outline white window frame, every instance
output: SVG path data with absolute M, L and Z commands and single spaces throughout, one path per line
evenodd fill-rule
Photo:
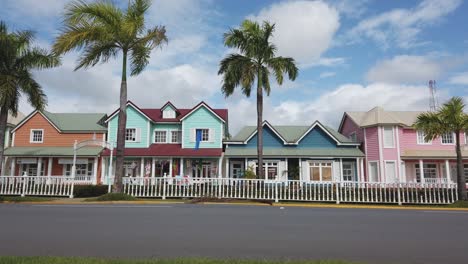
M 125 142 L 138 142 L 138 130 L 137 128 L 129 127 L 125 129 Z M 135 131 L 134 139 L 135 138 L 134 140 L 127 140 L 127 130 L 129 130 L 132 129 Z
M 383 144 L 384 148 L 395 148 L 395 128 L 392 126 L 384 126 L 382 127 L 383 133 L 382 131 L 383 137 Z M 391 128 L 392 134 L 392 145 L 386 145 L 386 135 L 385 137 L 386 132 L 386 128 Z
M 440 174 L 439 167 L 438 163 L 432 162 L 424 162 L 423 164 L 424 178 L 425 179 L 439 179 L 441 175 Z M 418 178 L 418 176 L 417 175 L 419 170 L 419 180 L 420 184 L 422 182 L 420 170 L 419 165 L 420 165 L 419 163 L 415 163 L 414 166 L 414 174 L 417 182 Z M 428 173 L 424 168 L 425 167 L 430 165 L 435 165 L 435 168 L 427 168 L 426 170 L 433 169 L 435 170 L 435 177 L 427 177 Z
M 210 139 L 210 128 L 196 128 L 195 131 L 195 142 L 196 140 L 196 133 L 197 135 L 196 131 L 198 130 L 202 130 L 202 136 L 200 142 L 211 142 Z M 206 130 L 208 134 L 207 136 L 207 140 L 203 140 L 203 130 Z
M 369 161 L 368 164 L 368 177 L 367 181 L 369 182 L 373 182 L 371 180 L 371 164 L 376 164 L 377 171 L 376 180 L 375 182 L 379 182 L 380 180 L 380 176 L 379 178 L 380 172 L 380 165 L 379 167 L 380 162 L 378 161 Z
M 279 179 L 281 175 L 279 175 L 280 173 L 280 160 L 263 160 L 264 165 L 265 169 L 263 175 L 264 173 L 264 179 L 267 180 L 277 180 Z M 276 179 L 268 179 L 268 169 L 270 166 L 270 164 L 274 164 L 272 163 L 276 163 L 276 166 L 271 165 L 271 168 L 272 167 L 276 167 L 277 169 L 277 174 L 275 178 Z M 254 172 L 256 173 L 258 165 L 258 160 L 255 160 L 254 163 Z M 263 169 L 263 166 L 262 167 Z
M 328 161 L 322 160 L 309 160 L 308 162 L 308 166 L 309 174 L 308 181 L 313 182 L 330 182 L 334 181 L 334 165 L 332 160 Z M 331 170 L 331 180 L 329 181 L 324 181 L 323 178 L 322 172 L 322 168 L 330 168 Z M 312 167 L 317 168 L 319 168 L 319 181 L 315 181 L 311 179 L 312 175 L 310 175 L 310 170 Z M 322 165 L 324 164 L 328 164 L 329 162 L 330 166 L 326 165 Z M 315 163 L 316 163 L 320 164 L 317 166 L 316 167 Z
M 30 132 L 30 143 L 37 144 L 43 143 L 44 139 L 44 129 L 31 129 Z M 35 141 L 33 140 L 34 138 L 34 132 L 41 132 L 41 140 L 39 141 Z
M 76 172 L 75 176 L 88 177 L 92 177 L 94 173 L 94 162 L 89 160 L 84 164 L 75 164 L 76 168 Z M 62 164 L 63 168 L 62 168 L 64 177 L 65 176 L 71 176 L 71 172 L 73 164 Z M 78 174 L 78 166 L 85 166 L 86 174 L 87 175 Z
M 425 135 L 424 131 L 418 130 L 416 132 L 417 140 L 417 144 L 420 145 L 431 145 L 432 143 L 432 139 L 431 141 L 427 141 L 427 143 L 424 139 Z M 420 137 L 422 133 L 422 138 L 420 138 Z
M 168 141 L 168 132 L 167 130 L 159 129 L 154 129 L 153 134 L 153 142 L 156 143 L 167 143 Z M 163 132 L 165 133 L 165 137 L 164 141 L 156 141 L 156 132 Z
M 343 161 L 342 164 L 342 181 L 355 181 L 357 177 L 356 176 L 356 163 L 352 161 Z M 351 167 L 351 180 L 345 180 L 345 165 L 350 165 Z M 348 170 L 347 168 L 346 170 Z
M 451 132 L 452 136 L 452 143 L 446 143 L 442 142 L 444 141 L 443 139 L 444 135 L 450 134 L 451 133 L 447 133 L 440 136 L 441 144 L 444 145 L 455 145 L 456 140 L 455 136 L 456 137 L 455 133 Z
M 387 166 L 387 164 L 393 164 L 395 169 L 394 171 L 395 175 L 393 175 L 395 180 L 396 179 L 398 182 L 398 165 L 396 161 L 397 160 L 385 160 L 384 162 L 385 178 L 385 182 L 392 182 L 388 180 L 392 179 L 390 177 L 391 175 L 388 175 Z
M 164 109 L 163 112 L 163 119 L 174 119 L 176 118 L 176 114 L 175 109 L 174 111 L 171 107 L 170 110 Z
M 169 142 L 175 144 L 180 144 L 182 141 L 182 130 L 171 130 L 169 135 L 170 139 Z M 178 141 L 173 141 L 173 133 L 177 133 L 178 137 Z

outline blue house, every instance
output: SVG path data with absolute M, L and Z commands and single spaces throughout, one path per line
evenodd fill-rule
M 336 131 L 316 121 L 310 126 L 273 126 L 267 120 L 263 124 L 263 152 L 264 158 L 263 167 L 266 180 L 295 180 L 329 182 L 334 181 L 357 181 L 363 176 L 363 159 L 364 155 L 359 149 L 360 144 L 342 135 Z M 226 163 L 225 174 L 232 178 L 243 178 L 246 170 L 250 170 L 258 175 L 257 148 L 257 131 L 256 126 L 246 126 L 236 136 L 225 142 L 225 159 Z

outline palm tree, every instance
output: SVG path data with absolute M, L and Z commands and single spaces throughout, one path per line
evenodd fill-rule
M 37 47 L 33 47 L 34 33 L 27 30 L 23 31 L 9 32 L 6 24 L 0 20 L 0 119 L 0 165 L 3 161 L 4 143 L 5 133 L 9 111 L 15 117 L 18 112 L 18 102 L 22 94 L 26 95 L 30 104 L 35 108 L 39 110 L 43 110 L 47 103 L 47 99 L 41 86 L 34 78 L 32 70 L 37 70 L 54 67 L 60 64 L 59 59 L 45 50 Z
M 163 43 L 167 43 L 166 31 L 164 26 L 158 26 L 147 28 L 145 24 L 145 15 L 151 4 L 151 0 L 130 0 L 126 12 L 120 9 L 109 1 L 102 0 L 91 3 L 87 3 L 83 1 L 76 1 L 67 6 L 64 18 L 64 26 L 54 45 L 54 51 L 58 54 L 63 54 L 73 50 L 83 50 L 75 70 L 96 66 L 99 62 L 104 63 L 122 53 L 122 66 L 120 96 L 120 105 L 118 119 L 115 178 L 113 192 L 122 192 L 122 181 L 125 143 L 127 88 L 127 65 L 129 60 L 131 76 L 139 75 L 148 65 L 151 51 L 156 47 L 160 47 Z
M 257 135 L 258 168 L 259 179 L 264 177 L 262 168 L 263 160 L 263 133 L 262 129 L 263 115 L 263 91 L 265 91 L 268 97 L 271 91 L 269 78 L 270 74 L 274 75 L 278 84 L 282 86 L 283 80 L 283 75 L 287 73 L 290 80 L 295 80 L 298 74 L 298 69 L 293 58 L 279 56 L 275 57 L 276 47 L 270 40 L 273 35 L 275 25 L 265 21 L 261 26 L 256 22 L 245 20 L 239 29 L 230 29 L 224 36 L 224 45 L 230 48 L 234 48 L 238 49 L 240 53 L 234 54 L 230 54 L 220 62 L 219 75 L 223 75 L 222 92 L 226 97 L 231 96 L 238 85 L 241 89 L 243 94 L 250 98 L 252 85 L 256 82 L 257 86 L 256 94 L 257 96 Z
M 461 150 L 460 136 L 463 132 L 468 130 L 468 116 L 464 111 L 465 105 L 462 98 L 458 97 L 454 97 L 447 102 L 436 112 L 427 112 L 419 115 L 415 124 L 415 128 L 424 132 L 426 141 L 430 141 L 438 137 L 448 133 L 455 133 L 456 146 L 455 147 L 457 159 L 457 173 L 458 195 L 458 200 L 467 200 L 467 194 L 466 190 L 462 155 Z

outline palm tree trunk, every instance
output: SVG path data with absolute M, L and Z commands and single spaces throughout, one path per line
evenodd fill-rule
M 122 193 L 122 177 L 124 173 L 124 159 L 125 139 L 126 123 L 127 117 L 126 113 L 127 93 L 126 69 L 127 65 L 127 52 L 125 49 L 123 52 L 123 59 L 122 74 L 120 94 L 120 106 L 118 118 L 117 140 L 116 153 L 115 180 L 114 181 L 113 192 L 118 193 Z
M 4 175 L 4 173 L 5 172 L 1 171 L 2 165 L 4 161 L 4 156 L 3 158 L 4 151 L 5 135 L 7 123 L 8 113 L 8 108 L 4 107 L 2 107 L 0 111 L 0 175 Z
M 463 162 L 460 143 L 460 131 L 456 131 L 456 146 L 457 166 L 457 180 L 458 190 L 457 188 L 458 194 L 458 199 L 461 200 L 467 200 L 467 195 L 465 179 L 464 173 Z
M 257 76 L 258 80 L 257 81 L 257 142 L 258 164 L 258 173 L 257 177 L 260 179 L 264 179 L 263 160 L 263 129 L 262 125 L 263 121 L 263 92 L 261 82 L 260 70 Z

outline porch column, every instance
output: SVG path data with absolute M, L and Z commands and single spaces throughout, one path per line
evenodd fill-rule
M 222 178 L 222 162 L 223 158 L 221 157 L 220 156 L 218 163 L 218 178 Z
M 145 158 L 141 157 L 140 166 L 140 177 L 144 177 L 144 159 Z
M 47 172 L 47 176 L 51 176 L 52 175 L 53 157 L 49 157 L 48 159 Z
M 5 155 L 3 159 L 1 162 L 2 162 L 1 169 L 1 175 L 4 176 L 5 174 L 5 170 L 6 166 L 7 158 Z
M 340 157 L 339 161 L 340 171 L 339 176 L 340 174 L 340 182 L 343 181 L 343 167 L 342 160 Z
M 180 158 L 180 176 L 182 176 L 183 178 L 184 174 L 184 169 L 185 165 L 184 162 L 184 158 Z
M 225 173 L 224 178 L 230 178 L 229 172 L 230 166 L 229 162 L 229 158 L 226 158 L 225 167 Z
M 174 162 L 174 158 L 171 157 L 169 164 L 169 177 L 172 177 L 172 162 Z
M 152 161 L 151 172 L 151 177 L 153 177 L 154 179 L 155 175 L 155 159 L 156 158 L 152 157 Z M 172 165 L 171 166 L 172 168 Z
M 364 160 L 362 157 L 360 160 L 360 165 L 359 163 L 360 169 L 360 181 L 365 182 L 366 180 L 365 181 L 364 168 Z
M 101 157 L 101 178 L 100 183 L 103 183 L 105 175 L 106 175 L 105 170 L 106 172 L 106 167 L 105 169 L 106 163 L 107 165 L 106 159 L 105 157 Z
M 98 157 L 95 157 L 94 160 L 93 175 L 93 184 L 96 185 L 97 185 L 98 181 L 97 183 L 97 178 L 98 162 Z
M 15 176 L 15 172 L 16 168 L 15 167 L 16 163 L 16 159 L 14 156 L 11 161 L 11 173 L 10 171 L 11 176 Z M 20 174 L 19 176 L 21 176 Z
M 245 162 L 244 171 L 247 171 L 248 167 L 248 158 L 245 158 Z
M 419 161 L 420 177 L 420 181 L 421 183 L 425 183 L 424 174 L 423 164 L 423 160 L 421 158 Z
M 35 176 L 43 176 L 41 175 L 42 167 L 42 157 L 39 157 L 37 160 L 37 175 Z
M 447 183 L 451 183 L 450 167 L 449 160 L 445 160 L 445 167 L 447 179 Z
M 356 158 L 355 170 L 356 172 L 356 177 L 354 181 L 360 181 L 361 174 L 360 169 L 360 158 Z
M 285 169 L 286 173 L 285 177 L 286 175 L 286 180 L 290 179 L 289 178 L 288 163 L 288 158 L 285 158 Z M 280 175 L 282 176 L 284 175 Z M 283 177 L 279 177 L 281 178 Z
M 302 158 L 299 158 L 299 180 L 303 180 L 302 173 Z

